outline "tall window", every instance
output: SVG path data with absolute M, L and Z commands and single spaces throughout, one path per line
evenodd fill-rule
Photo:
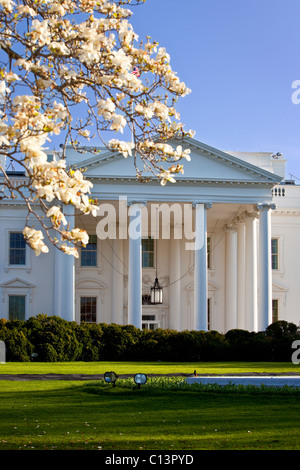
M 153 267 L 154 267 L 154 241 L 155 240 L 150 237 L 149 237 L 145 239 L 142 239 L 142 267 L 146 268 Z
M 279 317 L 279 316 L 278 299 L 273 299 L 272 302 L 272 323 L 278 321 Z
M 96 316 L 97 302 L 97 298 L 95 297 L 81 297 L 80 302 L 80 321 L 83 322 L 92 323 L 96 323 Z
M 89 235 L 89 242 L 86 246 L 81 248 L 81 266 L 97 266 L 97 235 Z
M 278 238 L 272 238 L 271 242 L 272 264 L 272 269 L 274 270 L 278 270 L 279 268 L 279 242 Z
M 19 295 L 13 295 L 9 296 L 9 320 L 25 320 L 25 296 Z
M 211 328 L 211 300 L 209 297 L 207 300 L 207 318 L 208 330 L 212 329 Z
M 210 269 L 211 267 L 211 240 L 209 236 L 207 239 L 207 268 Z
M 9 237 L 9 264 L 12 265 L 25 265 L 26 263 L 26 245 L 23 234 L 22 232 L 10 232 Z

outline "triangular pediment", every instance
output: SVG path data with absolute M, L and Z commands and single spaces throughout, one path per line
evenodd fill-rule
M 184 163 L 184 174 L 180 174 L 176 176 L 176 180 L 185 181 L 243 183 L 264 183 L 275 184 L 281 181 L 281 177 L 252 164 L 237 157 L 221 151 L 193 139 L 188 138 L 183 140 L 175 139 L 169 143 L 175 147 L 180 144 L 184 149 L 189 148 L 191 151 L 190 155 L 191 161 L 182 160 L 180 163 Z M 106 150 L 102 150 L 96 155 L 88 152 L 82 159 L 82 167 L 86 169 L 85 174 L 87 178 L 112 179 L 135 179 L 136 175 L 133 157 L 126 157 L 116 152 L 110 152 Z
M 284 293 L 288 291 L 288 288 L 286 287 L 273 282 L 272 284 L 272 288 L 274 292 L 281 293 L 279 292 Z
M 14 278 L 14 279 L 7 281 L 6 282 L 1 284 L 0 287 L 5 288 L 24 288 L 28 289 L 36 287 L 35 286 L 35 285 L 27 281 L 25 281 L 19 278 Z

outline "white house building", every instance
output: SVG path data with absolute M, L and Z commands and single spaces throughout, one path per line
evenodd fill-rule
M 177 177 L 177 182 L 161 186 L 155 178 L 147 183 L 137 182 L 132 162 L 117 153 L 104 150 L 96 155 L 92 153 L 83 156 L 70 148 L 66 157 L 70 164 L 86 168 L 86 177 L 94 183 L 92 196 L 98 199 L 100 210 L 98 218 L 68 212 L 70 222 L 87 230 L 90 236 L 90 243 L 86 248 L 82 248 L 78 260 L 50 246 L 50 252 L 37 257 L 24 242 L 22 232 L 25 221 L 26 209 L 21 200 L 2 200 L 0 207 L 0 257 L 1 319 L 24 319 L 41 313 L 60 316 L 68 321 L 131 324 L 141 328 L 154 328 L 213 330 L 224 332 L 236 328 L 260 332 L 275 320 L 285 320 L 299 325 L 300 286 L 299 279 L 300 254 L 297 249 L 300 232 L 300 187 L 293 181 L 285 179 L 285 160 L 280 154 L 262 153 L 230 153 L 221 151 L 189 138 L 179 143 L 191 149 L 191 161 L 185 163 L 184 174 Z M 163 289 L 161 303 L 151 303 L 151 289 L 156 278 Z M 18 179 L 26 178 L 16 172 L 12 177 Z

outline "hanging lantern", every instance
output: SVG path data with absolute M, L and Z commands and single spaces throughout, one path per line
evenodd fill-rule
M 151 304 L 162 304 L 162 297 L 163 289 L 160 285 L 157 277 L 156 276 L 154 285 L 151 288 Z
M 160 285 L 158 280 L 157 271 L 158 263 L 157 265 L 157 260 L 158 248 L 156 243 L 156 275 L 154 284 L 151 288 L 151 304 L 162 304 L 163 300 L 162 299 L 162 295 L 163 289 Z M 157 208 L 156 210 L 156 218 L 157 216 Z M 157 227 L 159 226 L 157 225 L 156 225 Z

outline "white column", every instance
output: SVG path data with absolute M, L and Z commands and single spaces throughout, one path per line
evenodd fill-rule
M 112 271 L 112 290 L 111 294 L 112 310 L 112 323 L 115 323 L 121 325 L 123 324 L 124 295 L 123 267 L 123 240 L 115 239 L 112 242 L 113 255 L 112 256 L 112 262 L 113 266 Z
M 142 270 L 141 247 L 142 221 L 142 204 L 138 203 L 135 203 L 129 207 L 129 253 L 128 276 L 128 324 L 131 324 L 138 328 L 142 329 Z
M 272 321 L 272 276 L 271 253 L 271 209 L 275 209 L 275 205 L 265 204 L 257 206 L 260 211 L 259 224 L 259 254 L 260 252 L 259 260 L 260 282 L 260 312 L 258 325 L 259 331 L 265 330 Z
M 246 229 L 244 221 L 238 222 L 237 233 L 237 329 L 245 329 L 245 300 L 246 284 L 245 280 L 246 262 L 245 252 L 246 234 Z
M 53 307 L 53 314 L 56 316 L 61 316 L 62 314 L 61 310 L 62 294 L 63 296 L 62 287 L 62 266 L 63 256 L 67 256 L 62 253 L 58 248 L 54 248 L 54 285 L 53 299 L 54 304 Z
M 227 228 L 226 231 L 225 274 L 225 326 L 227 331 L 231 329 L 235 329 L 237 325 L 237 231 L 233 228 Z
M 181 246 L 181 240 L 171 237 L 170 242 L 170 270 L 169 305 L 169 310 L 170 320 L 169 325 L 170 329 L 172 329 L 180 331 L 181 325 L 180 314 L 181 316 L 181 285 L 180 281 L 181 259 L 181 252 L 180 254 Z
M 75 260 L 73 255 L 66 254 L 55 248 L 55 266 L 54 273 L 55 271 L 54 288 L 54 311 L 55 315 L 59 316 L 68 321 L 75 321 Z M 75 221 L 75 213 L 74 206 L 64 206 L 64 214 L 69 224 L 70 230 L 74 227 Z
M 194 315 L 195 329 L 207 331 L 208 326 L 207 309 L 207 300 L 208 296 L 207 289 L 207 208 L 212 206 L 201 203 L 195 203 L 195 255 L 194 278 Z
M 245 307 L 246 319 L 245 328 L 250 331 L 257 331 L 257 222 L 255 216 L 254 217 L 250 213 L 246 219 L 246 294 L 245 298 L 246 302 L 246 309 Z

